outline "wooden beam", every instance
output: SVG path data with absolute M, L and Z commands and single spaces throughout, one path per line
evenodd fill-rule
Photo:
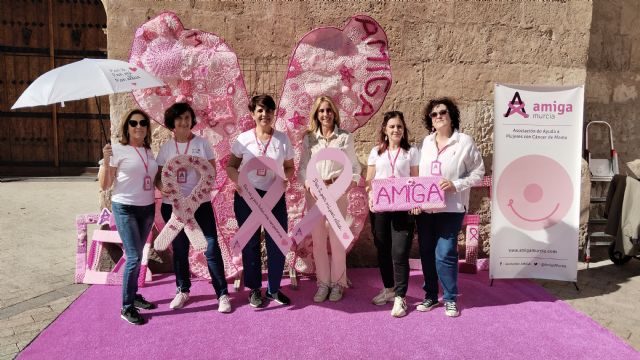
M 55 68 L 55 51 L 54 32 L 53 9 L 53 0 L 48 0 L 49 45 L 50 67 L 51 69 Z M 59 152 L 58 125 L 57 112 L 56 108 L 56 104 L 52 104 L 52 121 L 53 141 L 54 167 L 59 169 L 60 165 Z

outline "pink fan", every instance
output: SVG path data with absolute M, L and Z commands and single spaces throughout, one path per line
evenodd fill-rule
M 164 110 L 177 101 L 189 102 L 196 113 L 198 124 L 192 131 L 206 138 L 212 145 L 217 158 L 218 173 L 213 203 L 216 214 L 218 235 L 228 277 L 233 277 L 241 267 L 240 259 L 232 258 L 227 245 L 237 230 L 237 224 L 233 210 L 233 187 L 223 170 L 230 153 L 230 146 L 238 134 L 253 127 L 254 123 L 247 108 L 249 100 L 235 52 L 220 38 L 214 34 L 197 30 L 186 30 L 175 13 L 165 12 L 150 20 L 136 30 L 129 61 L 145 69 L 164 81 L 167 87 L 135 91 L 134 95 L 141 108 L 162 125 Z M 358 15 L 349 19 L 343 29 L 331 27 L 318 28 L 306 34 L 297 45 L 291 57 L 277 112 L 276 129 L 287 132 L 296 150 L 296 165 L 299 159 L 302 138 L 307 127 L 310 108 L 316 96 L 330 95 L 339 107 L 344 128 L 352 132 L 366 123 L 379 109 L 391 85 L 391 74 L 386 35 L 377 22 L 368 16 Z M 363 188 L 359 187 L 349 193 L 351 229 L 356 238 L 362 229 L 368 210 Z M 304 207 L 304 197 L 302 185 L 293 181 L 287 192 L 287 204 L 290 209 L 289 230 L 301 218 Z M 313 271 L 309 240 L 287 255 L 290 265 L 307 274 Z M 201 253 L 191 252 L 192 272 L 198 276 L 209 278 L 206 262 Z

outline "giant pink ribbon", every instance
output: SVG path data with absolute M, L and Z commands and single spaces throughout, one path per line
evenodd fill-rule
M 292 242 L 287 233 L 273 215 L 272 210 L 284 193 L 285 189 L 284 181 L 285 175 L 282 166 L 277 164 L 274 159 L 264 156 L 260 156 L 251 159 L 245 164 L 239 174 L 238 182 L 241 189 L 242 190 L 240 194 L 252 211 L 250 215 L 234 236 L 231 242 L 231 247 L 233 255 L 238 255 L 245 246 L 261 225 L 268 232 L 282 253 L 286 255 L 291 247 Z M 261 197 L 250 182 L 248 177 L 249 173 L 257 169 L 266 167 L 274 171 L 276 176 L 275 180 L 265 195 Z
M 310 190 L 315 196 L 317 200 L 315 204 L 295 227 L 293 233 L 293 239 L 298 245 L 308 235 L 322 218 L 324 215 L 346 250 L 354 238 L 354 236 L 345 219 L 337 205 L 337 201 L 345 192 L 348 188 L 352 178 L 353 173 L 350 160 L 342 150 L 335 148 L 327 148 L 321 150 L 313 156 L 312 156 L 306 169 L 307 179 L 310 184 Z M 316 164 L 320 161 L 324 161 L 329 160 L 338 162 L 343 165 L 343 170 L 340 175 L 332 185 L 327 187 L 322 178 L 318 172 Z

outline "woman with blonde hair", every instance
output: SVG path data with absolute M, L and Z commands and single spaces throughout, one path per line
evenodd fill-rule
M 134 325 L 142 325 L 147 321 L 138 313 L 138 308 L 147 309 L 157 308 L 155 304 L 149 302 L 137 293 L 143 248 L 152 227 L 155 213 L 154 182 L 158 166 L 150 147 L 151 142 L 150 123 L 149 116 L 141 110 L 136 109 L 129 112 L 123 119 L 121 126 L 121 136 L 118 144 L 106 144 L 103 149 L 103 159 L 99 172 L 99 181 L 101 189 L 105 191 L 112 187 L 112 211 L 114 215 L 118 233 L 123 244 L 123 248 L 126 259 L 123 278 L 121 318 Z
M 311 110 L 309 128 L 303 139 L 303 148 L 299 170 L 299 177 L 304 184 L 306 191 L 306 200 L 307 208 L 311 208 L 315 204 L 315 199 L 309 189 L 309 182 L 306 178 L 306 171 L 310 158 L 316 153 L 325 148 L 337 148 L 344 151 L 352 163 L 353 178 L 349 189 L 357 185 L 360 178 L 361 169 L 355 152 L 353 135 L 340 127 L 340 117 L 339 112 L 332 99 L 326 95 L 316 98 Z M 322 220 L 312 231 L 313 251 L 318 288 L 314 298 L 314 302 L 323 302 L 328 297 L 330 301 L 339 301 L 343 295 L 343 289 L 347 287 L 346 264 L 346 250 L 337 236 L 330 227 L 326 219 Z M 327 186 L 332 185 L 342 172 L 343 164 L 328 160 L 318 162 L 317 168 L 322 179 Z M 345 217 L 348 203 L 347 196 L 348 189 L 337 201 L 338 206 L 343 216 Z M 328 252 L 327 239 L 331 250 L 331 256 Z

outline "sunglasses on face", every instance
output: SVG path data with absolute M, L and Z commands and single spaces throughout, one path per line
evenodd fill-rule
M 144 119 L 139 121 L 133 120 L 128 120 L 128 125 L 134 128 L 138 126 L 138 124 L 142 127 L 148 127 L 149 125 L 149 120 Z
M 432 119 L 437 117 L 438 115 L 443 116 L 447 114 L 448 112 L 448 110 L 444 109 L 437 112 L 431 112 L 429 115 Z

